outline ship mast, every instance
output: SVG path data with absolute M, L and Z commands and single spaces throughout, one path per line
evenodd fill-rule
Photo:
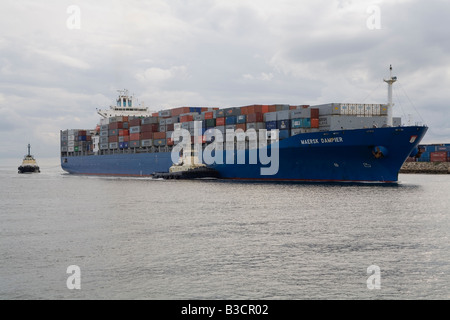
M 30 144 L 28 144 L 28 156 L 31 156 L 30 149 Z
M 393 119 L 392 121 L 393 115 L 393 105 L 394 107 L 392 96 L 392 90 L 393 82 L 394 84 L 397 80 L 397 76 L 392 76 L 392 65 L 390 65 L 390 75 L 389 79 L 384 79 L 384 80 L 388 85 L 388 92 L 387 119 L 387 123 L 388 127 L 393 125 Z

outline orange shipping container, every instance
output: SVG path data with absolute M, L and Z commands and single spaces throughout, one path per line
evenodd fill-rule
M 153 134 L 153 138 L 156 139 L 166 139 L 166 132 L 154 132 Z
M 193 116 L 191 115 L 184 115 L 186 116 L 182 116 L 181 115 L 180 120 L 181 123 L 193 121 Z
M 247 115 L 248 113 L 248 107 L 243 107 L 239 108 L 241 109 L 241 115 Z
M 135 141 L 140 140 L 140 133 L 133 133 L 131 134 L 130 135 L 130 139 L 131 141 Z
M 311 128 L 319 128 L 319 119 L 317 118 L 311 118 Z

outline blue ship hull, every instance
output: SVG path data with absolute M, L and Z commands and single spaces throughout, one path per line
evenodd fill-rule
M 245 164 L 237 164 L 237 152 L 235 152 L 233 163 L 226 163 L 226 154 L 220 154 L 225 164 L 214 164 L 210 166 L 218 171 L 221 178 L 228 179 L 251 180 L 290 181 L 349 182 L 398 182 L 398 173 L 403 163 L 420 142 L 425 134 L 428 128 L 421 126 L 396 127 L 348 130 L 298 134 L 267 147 L 270 156 L 271 148 L 279 147 L 279 165 L 275 175 L 261 175 L 261 168 L 266 168 L 272 165 L 249 164 L 249 151 L 240 151 L 245 153 Z M 62 169 L 73 174 L 136 176 L 150 176 L 155 172 L 168 172 L 172 164 L 170 151 L 157 153 L 121 153 L 110 155 L 94 155 L 61 157 L 61 163 Z M 376 157 L 374 153 L 378 146 L 383 150 L 383 157 Z

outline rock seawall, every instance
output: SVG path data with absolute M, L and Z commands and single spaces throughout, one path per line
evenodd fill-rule
M 433 174 L 450 174 L 450 162 L 405 162 L 400 170 L 400 173 L 412 173 Z

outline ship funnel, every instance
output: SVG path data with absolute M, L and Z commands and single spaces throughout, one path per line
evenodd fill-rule
M 388 126 L 392 126 L 393 122 L 392 120 L 393 116 L 393 108 L 392 89 L 393 83 L 397 82 L 397 77 L 392 75 L 392 65 L 390 65 L 390 76 L 388 79 L 384 79 L 384 80 L 388 85 L 388 96 L 387 115 L 387 124 Z

